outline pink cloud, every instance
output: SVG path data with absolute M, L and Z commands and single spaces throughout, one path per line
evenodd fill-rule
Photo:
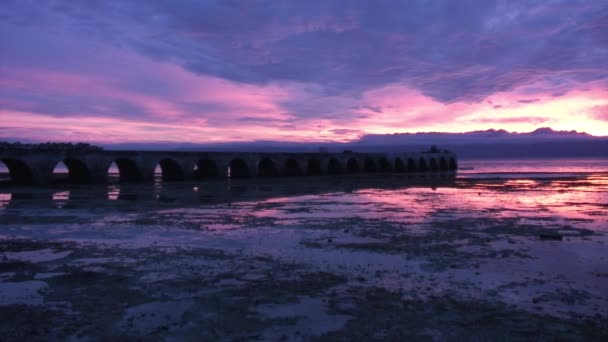
M 597 120 L 608 122 L 608 105 L 602 105 L 604 106 L 599 106 L 592 108 L 591 113 L 592 113 L 592 117 Z
M 201 125 L 214 118 L 213 125 L 219 126 L 241 116 L 280 120 L 285 120 L 290 117 L 276 104 L 288 95 L 285 89 L 275 85 L 259 86 L 229 81 L 218 77 L 197 75 L 187 71 L 177 65 L 153 61 L 132 53 L 121 53 L 121 62 L 113 66 L 108 60 L 114 58 L 115 51 L 102 52 L 97 56 L 100 67 L 110 63 L 109 71 L 95 71 L 75 73 L 44 68 L 24 67 L 3 68 L 0 80 L 0 102 L 28 111 L 33 111 L 42 114 L 55 115 L 52 106 L 41 102 L 36 104 L 36 96 L 53 99 L 78 108 L 76 112 L 71 113 L 58 109 L 57 116 L 95 116 L 95 111 L 114 116 L 159 122 L 184 122 Z M 117 101 L 138 109 L 136 113 L 128 111 L 111 113 L 112 109 L 110 104 Z M 21 98 L 28 97 L 33 98 L 30 102 L 3 95 L 16 92 L 23 92 Z M 204 108 L 197 110 L 197 106 Z
M 531 131 L 541 123 L 560 129 L 573 129 L 608 136 L 608 127 L 604 109 L 608 102 L 608 92 L 600 87 L 582 91 L 570 91 L 559 98 L 543 92 L 530 93 L 528 88 L 494 94 L 482 102 L 456 101 L 444 103 L 423 94 L 418 90 L 399 84 L 393 84 L 366 91 L 360 97 L 347 93 L 327 95 L 323 87 L 307 83 L 287 82 L 273 82 L 261 85 L 243 83 L 193 73 L 174 64 L 153 61 L 136 54 L 122 53 L 121 62 L 108 72 L 73 73 L 43 68 L 19 68 L 3 69 L 3 76 L 0 80 L 0 114 L 2 118 L 0 137 L 21 137 L 40 140 L 79 140 L 99 142 L 139 141 L 206 142 L 262 140 L 317 141 L 331 140 L 340 141 L 354 140 L 366 133 L 384 133 L 430 131 L 457 132 L 500 127 L 511 131 Z M 60 104 L 71 103 L 71 113 L 46 111 L 44 104 L 4 95 L 18 91 L 58 99 Z M 99 55 L 101 65 L 110 61 L 114 52 Z M 111 105 L 117 101 L 128 109 Z M 535 101 L 521 101 L 531 98 Z

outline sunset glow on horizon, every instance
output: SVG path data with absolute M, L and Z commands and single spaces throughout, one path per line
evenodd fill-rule
M 143 142 L 185 142 L 202 143 L 261 140 L 315 142 L 320 141 L 353 141 L 364 135 L 424 132 L 463 132 L 491 128 L 524 133 L 542 126 L 608 137 L 608 7 L 601 1 L 537 3 L 521 2 L 498 3 L 462 2 L 404 3 L 396 7 L 376 3 L 371 8 L 363 3 L 301 2 L 179 2 L 141 1 L 92 3 L 8 1 L 0 10 L 0 139 L 31 141 L 84 141 L 98 143 Z

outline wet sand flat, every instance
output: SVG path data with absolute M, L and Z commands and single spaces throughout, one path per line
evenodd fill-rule
M 411 339 L 446 340 L 605 340 L 608 336 L 608 175 L 599 172 L 573 175 L 468 178 L 440 175 L 419 177 L 387 176 L 251 181 L 64 187 L 41 189 L 7 187 L 0 190 L 0 335 L 7 341 L 84 339 L 209 340 L 398 340 Z

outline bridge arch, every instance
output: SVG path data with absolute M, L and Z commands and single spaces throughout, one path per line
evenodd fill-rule
M 285 162 L 285 173 L 284 171 L 285 176 L 301 176 L 302 174 L 299 163 L 298 162 L 295 158 L 288 158 Z
M 328 162 L 328 166 L 327 173 L 330 174 L 338 174 L 342 173 L 342 167 L 338 159 L 336 158 L 330 158 Z
M 448 164 L 449 170 L 456 170 L 458 168 L 457 165 L 456 159 L 454 157 L 450 157 L 449 160 L 449 166 Z
M 406 171 L 406 167 L 401 158 L 396 158 L 395 161 L 395 165 L 394 170 L 397 172 L 404 172 Z
M 196 164 L 194 172 L 194 177 L 192 178 L 199 179 L 216 178 L 220 176 L 219 168 L 214 160 L 205 158 L 199 160 Z
M 378 167 L 380 172 L 389 172 L 392 170 L 391 167 L 390 163 L 387 158 L 386 158 L 383 157 L 378 160 L 379 167 Z
M 315 158 L 312 158 L 308 160 L 307 165 L 307 175 L 311 175 L 314 176 L 318 175 L 322 175 L 321 163 L 319 159 Z
M 258 177 L 277 177 L 279 174 L 273 160 L 269 158 L 263 158 L 259 161 L 258 166 Z
M 127 158 L 119 158 L 112 161 L 115 166 L 119 175 L 119 179 L 121 182 L 130 181 L 140 181 L 144 178 L 141 171 L 134 160 Z M 107 169 L 109 174 L 113 169 L 112 165 Z
M 367 172 L 376 172 L 377 170 L 376 164 L 372 158 L 368 157 L 366 157 L 364 161 L 364 171 Z
M 10 171 L 6 164 L 0 158 L 0 182 L 7 182 L 12 180 L 11 178 Z
M 30 185 L 34 183 L 34 176 L 31 167 L 25 162 L 21 160 L 13 158 L 4 158 L 0 160 L 5 165 L 8 170 L 11 181 L 17 184 L 24 185 Z
M 407 161 L 407 171 L 410 172 L 416 172 L 417 169 L 415 160 L 412 158 L 408 158 Z
M 244 160 L 240 158 L 233 158 L 229 164 L 228 175 L 231 178 L 247 178 L 251 176 L 251 174 L 249 168 Z
M 68 157 L 57 163 L 53 171 L 53 176 L 56 181 L 68 181 L 71 183 L 76 183 L 80 184 L 92 182 L 92 178 L 91 173 L 88 166 L 81 160 L 77 158 Z M 67 171 L 66 177 L 62 174 L 65 171 Z
M 58 161 L 54 167 L 52 173 L 52 181 L 55 182 L 64 182 L 71 181 L 69 178 L 69 170 L 63 161 Z
M 437 171 L 439 170 L 439 166 L 437 162 L 436 158 L 430 158 L 429 166 L 431 171 Z
M 448 170 L 448 163 L 444 157 L 441 157 L 439 160 L 439 169 L 442 171 Z
M 360 171 L 360 169 L 357 160 L 354 158 L 349 158 L 347 162 L 347 168 L 346 166 L 347 173 L 359 173 Z
M 419 159 L 418 170 L 419 171 L 423 172 L 428 170 L 428 167 L 427 162 L 425 158 L 422 157 Z
M 160 166 L 160 170 L 162 175 L 162 180 L 167 182 L 172 181 L 184 181 L 184 173 L 182 168 L 176 160 L 169 158 L 164 158 L 158 161 L 158 165 Z

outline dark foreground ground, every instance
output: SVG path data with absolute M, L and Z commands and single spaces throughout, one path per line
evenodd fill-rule
M 43 190 L 7 187 L 0 191 L 0 341 L 63 340 L 259 340 L 608 340 L 608 182 L 605 174 L 546 179 L 461 179 L 445 178 L 402 180 L 387 176 L 380 179 L 328 179 L 290 181 L 280 186 L 273 182 L 209 183 L 144 186 L 61 188 Z

